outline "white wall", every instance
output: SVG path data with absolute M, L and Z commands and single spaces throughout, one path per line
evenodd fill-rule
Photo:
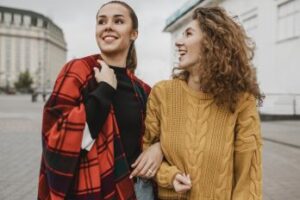
M 265 0 L 261 1 L 257 0 L 223 0 L 219 5 L 223 7 L 232 15 L 238 15 L 240 21 L 248 31 L 249 35 L 253 38 L 256 43 L 257 48 L 254 63 L 257 69 L 257 74 L 261 89 L 267 95 L 263 106 L 261 109 L 261 113 L 272 114 L 279 114 L 283 115 L 300 114 L 300 34 L 296 34 L 295 37 L 285 40 L 278 40 L 278 10 L 277 6 L 282 3 L 288 2 L 288 0 Z M 300 30 L 300 0 L 294 0 L 295 4 L 294 9 L 299 13 L 294 20 L 298 20 L 296 25 Z M 172 43 L 174 43 L 176 37 L 182 30 L 183 25 L 179 25 L 172 33 Z M 256 18 L 250 22 L 249 19 L 256 14 Z M 174 50 L 172 50 L 170 55 L 174 54 Z M 175 56 L 171 56 L 173 60 Z

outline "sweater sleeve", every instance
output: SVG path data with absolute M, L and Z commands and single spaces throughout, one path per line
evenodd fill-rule
M 167 93 L 163 90 L 164 84 L 163 82 L 153 87 L 150 94 L 148 98 L 147 107 L 147 113 L 145 123 L 146 128 L 145 133 L 143 139 L 143 144 L 144 150 L 148 148 L 151 144 L 160 141 L 161 127 L 161 103 L 164 99 L 164 95 Z M 175 175 L 180 172 L 176 166 L 172 165 L 166 160 L 164 159 L 155 177 L 156 181 L 161 187 L 172 188 L 173 186 L 172 182 Z
M 159 97 L 160 95 L 157 87 L 155 85 L 154 87 L 150 93 L 148 98 L 146 111 L 145 128 L 145 133 L 143 137 L 143 150 L 146 150 L 149 146 L 158 141 L 159 141 L 161 130 L 160 125 L 161 119 L 160 108 L 160 104 Z
M 175 165 L 171 165 L 165 160 L 164 159 L 161 165 L 156 174 L 155 179 L 158 185 L 165 188 L 173 188 L 173 182 L 174 178 L 177 173 L 181 173 L 181 172 Z
M 259 115 L 256 106 L 256 101 L 254 97 L 249 97 L 245 102 L 241 104 L 241 108 L 238 114 L 236 129 L 235 128 L 236 133 L 234 145 L 234 182 L 232 200 L 249 199 L 262 200 L 262 164 L 261 160 L 262 146 L 261 132 Z
M 112 99 L 115 93 L 115 89 L 108 84 L 104 82 L 100 82 L 97 88 L 89 94 L 85 102 L 86 118 L 86 119 L 91 136 L 93 139 L 97 138 L 98 134 L 100 130 L 104 124 L 110 109 L 110 106 L 112 102 Z

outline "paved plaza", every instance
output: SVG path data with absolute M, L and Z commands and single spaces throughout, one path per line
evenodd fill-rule
M 36 199 L 37 185 L 41 151 L 41 138 L 40 134 L 41 126 L 41 118 L 43 102 L 39 99 L 37 103 L 31 103 L 30 96 L 0 96 L 0 200 L 32 200 Z M 263 162 L 263 171 L 264 183 L 263 187 L 264 193 L 264 200 L 300 200 L 300 121 L 278 121 L 274 122 L 263 122 L 262 125 L 264 141 Z

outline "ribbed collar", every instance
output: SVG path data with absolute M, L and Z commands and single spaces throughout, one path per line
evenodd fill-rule
M 113 69 L 116 74 L 126 74 L 127 72 L 127 68 L 115 66 L 109 65 L 110 68 Z

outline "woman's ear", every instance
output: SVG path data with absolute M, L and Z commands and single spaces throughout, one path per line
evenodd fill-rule
M 131 38 L 131 41 L 135 41 L 137 39 L 138 35 L 138 31 L 134 30 L 133 32 L 132 30 L 131 36 L 130 40 Z

